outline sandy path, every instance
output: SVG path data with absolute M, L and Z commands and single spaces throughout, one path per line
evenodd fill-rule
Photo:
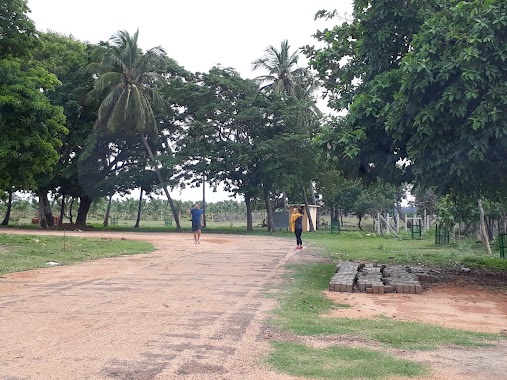
M 190 234 L 151 234 L 74 232 L 68 235 L 138 239 L 153 242 L 158 249 L 155 253 L 99 260 L 66 267 L 57 267 L 12 274 L 0 280 L 0 380 L 40 379 L 151 379 L 293 379 L 288 376 L 277 374 L 259 365 L 259 360 L 270 347 L 261 332 L 261 322 L 276 305 L 263 295 L 266 289 L 280 282 L 284 264 L 294 253 L 288 240 L 278 238 L 204 234 L 200 245 L 195 245 Z
M 296 378 L 273 372 L 259 362 L 269 351 L 269 334 L 263 333 L 262 322 L 277 305 L 275 301 L 264 296 L 265 291 L 278 285 L 282 279 L 285 263 L 292 261 L 313 261 L 312 248 L 296 254 L 289 239 L 228 235 L 204 235 L 200 245 L 195 245 L 190 234 L 87 232 L 73 232 L 66 234 L 83 237 L 125 238 L 150 241 L 156 245 L 157 251 L 150 254 L 103 259 L 66 267 L 56 267 L 12 274 L 0 280 L 0 380 L 88 380 L 92 379 L 143 380 L 179 379 L 264 380 L 292 380 Z M 335 317 L 368 318 L 383 315 L 401 320 L 411 320 L 474 331 L 497 332 L 507 329 L 507 293 L 504 288 L 485 288 L 467 282 L 436 285 L 421 295 L 373 295 L 325 292 L 334 302 L 351 304 L 351 309 L 339 309 L 332 313 Z M 507 380 L 507 342 L 503 341 L 492 347 L 442 347 L 433 351 L 386 350 L 394 356 L 420 362 L 432 368 L 432 374 L 417 380 Z M 353 340 L 348 343 L 347 338 L 306 337 L 301 340 L 313 347 L 324 347 L 330 344 L 362 346 Z M 0 233 L 60 234 L 62 232 L 0 230 Z M 365 347 L 385 350 L 370 342 Z

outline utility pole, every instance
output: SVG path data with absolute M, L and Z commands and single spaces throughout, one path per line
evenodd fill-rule
M 205 173 L 203 173 L 203 180 L 202 184 L 203 190 L 202 209 L 203 213 L 203 227 L 206 227 L 206 209 L 205 190 L 205 186 L 206 180 Z

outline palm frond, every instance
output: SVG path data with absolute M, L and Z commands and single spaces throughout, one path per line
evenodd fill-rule
M 144 53 L 138 47 L 138 31 L 132 35 L 125 31 L 118 31 L 109 41 L 105 48 L 100 64 L 95 67 L 104 72 L 97 80 L 94 88 L 89 95 L 97 97 L 100 93 L 109 92 L 100 105 L 96 126 L 105 127 L 113 131 L 120 128 L 127 133 L 156 131 L 156 121 L 152 105 L 159 108 L 168 106 L 156 89 L 168 83 L 160 73 L 166 68 L 165 51 L 160 47 L 153 48 Z
M 107 121 L 107 129 L 112 132 L 113 132 L 122 127 L 121 129 L 126 131 L 126 133 L 129 133 L 129 129 L 128 127 L 131 123 L 124 111 L 129 97 L 128 91 L 124 90 L 121 95 L 114 104 L 110 115 Z
M 125 88 L 121 85 L 118 85 L 109 93 L 101 103 L 98 110 L 98 116 L 95 125 L 96 128 L 103 128 L 107 126 L 110 118 L 119 99 L 121 98 Z
M 94 88 L 87 93 L 84 98 L 85 103 L 89 103 L 102 97 L 105 91 L 109 91 L 119 85 L 123 83 L 123 77 L 121 73 L 112 72 L 108 72 L 100 76 L 96 81 L 94 85 Z

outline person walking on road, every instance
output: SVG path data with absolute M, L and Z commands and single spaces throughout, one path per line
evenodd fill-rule
M 200 207 L 199 203 L 195 203 L 194 207 L 190 210 L 192 226 L 192 228 L 195 244 L 200 244 L 201 228 L 202 230 L 203 220 L 203 212 L 200 208 Z
M 294 210 L 290 220 L 295 233 L 297 244 L 296 250 L 297 249 L 302 249 L 302 238 L 301 238 L 303 227 L 303 210 L 300 208 L 294 208 Z

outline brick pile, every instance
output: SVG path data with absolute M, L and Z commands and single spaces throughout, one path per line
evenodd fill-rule
M 422 287 L 418 279 L 416 274 L 408 271 L 406 267 L 393 266 L 395 267 L 386 267 L 383 272 L 384 279 L 383 280 L 386 285 L 392 287 L 396 293 L 422 294 Z
M 372 264 L 367 264 L 359 268 L 357 279 L 357 287 L 359 291 L 363 292 L 379 294 L 383 294 L 385 290 L 384 285 L 382 281 L 383 274 L 382 273 L 382 267 L 375 266 Z
M 422 286 L 420 282 L 436 282 L 440 280 L 439 276 L 421 267 L 376 265 L 372 264 L 361 264 L 349 262 L 341 262 L 336 266 L 336 271 L 329 284 L 329 291 L 348 292 L 359 291 L 374 294 L 395 293 L 422 294 Z
M 359 264 L 350 262 L 340 262 L 336 267 L 335 273 L 330 282 L 329 287 L 329 291 L 348 292 L 352 292 L 356 281 L 357 273 L 359 268 Z

